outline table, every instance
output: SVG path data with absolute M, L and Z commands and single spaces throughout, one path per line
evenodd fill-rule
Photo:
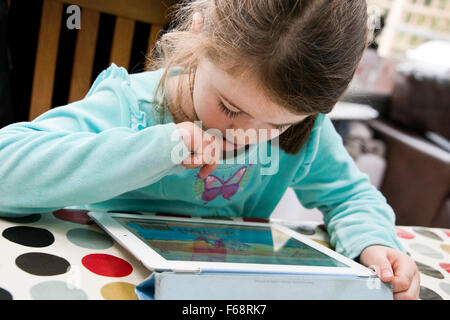
M 114 241 L 87 216 L 87 211 L 83 210 L 62 209 L 51 213 L 35 214 L 20 218 L 0 218 L 0 299 L 26 300 L 30 299 L 39 300 L 63 299 L 78 300 L 122 300 L 137 299 L 134 288 L 151 274 L 140 262 Z M 397 233 L 400 240 L 418 265 L 421 275 L 421 283 L 420 300 L 450 300 L 450 229 L 398 226 Z M 297 231 L 323 245 L 329 247 L 329 238 L 322 224 L 311 227 L 311 223 L 297 227 Z

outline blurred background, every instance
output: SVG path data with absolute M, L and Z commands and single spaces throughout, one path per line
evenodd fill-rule
M 450 227 L 450 56 L 450 0 L 368 0 L 369 26 L 372 36 L 370 46 L 364 55 L 349 89 L 330 115 L 337 130 L 341 135 L 347 149 L 361 171 L 367 173 L 371 182 L 385 197 L 396 213 L 396 224 L 435 227 Z M 323 222 L 322 213 L 316 209 L 308 210 L 294 203 L 298 202 L 293 191 L 289 190 L 273 215 L 284 219 L 287 212 L 291 218 Z
M 330 116 L 347 149 L 360 169 L 368 175 L 372 184 L 381 191 L 397 215 L 397 224 L 436 227 L 450 227 L 450 125 L 450 0 L 367 0 L 369 17 L 368 26 L 371 31 L 371 42 L 348 90 L 334 109 Z M 72 0 L 0 0 L 0 128 L 11 123 L 31 120 L 48 109 L 82 99 L 98 74 L 113 62 L 133 73 L 145 71 L 147 54 L 159 36 L 167 30 L 170 22 L 167 9 L 177 0 Z M 287 191 L 272 217 L 321 223 L 323 219 L 321 211 L 304 209 L 291 189 Z M 72 5 L 80 8 L 79 27 L 72 28 L 77 14 Z

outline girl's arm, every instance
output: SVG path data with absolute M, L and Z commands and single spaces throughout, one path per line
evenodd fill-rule
M 330 242 L 338 252 L 353 259 L 358 257 L 365 248 L 374 245 L 382 245 L 404 251 L 396 236 L 395 223 L 395 215 L 392 209 L 387 203 L 385 198 L 370 182 L 367 175 L 360 171 L 344 147 L 340 136 L 336 131 L 332 123 L 328 118 L 324 116 L 322 126 L 313 131 L 307 146 L 307 153 L 305 157 L 305 165 L 300 169 L 291 186 L 304 207 L 309 208 L 317 208 L 323 212 L 325 225 L 330 235 Z
M 146 127 L 145 114 L 139 108 L 138 102 L 130 85 L 130 79 L 125 69 L 112 66 L 100 74 L 87 95 L 83 100 L 50 110 L 31 122 L 23 122 L 12 124 L 0 130 L 0 215 L 9 215 L 52 211 L 68 206 L 83 205 L 107 200 L 123 193 L 152 184 L 166 175 L 184 170 L 171 160 L 171 152 L 175 146 L 184 145 L 175 124 L 171 123 Z

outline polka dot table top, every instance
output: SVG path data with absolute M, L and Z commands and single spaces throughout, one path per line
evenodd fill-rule
M 87 211 L 63 209 L 47 214 L 36 214 L 21 218 L 0 218 L 0 300 L 21 299 L 49 300 L 56 299 L 84 300 L 89 299 L 121 300 L 137 299 L 134 287 L 150 276 L 150 271 L 104 232 L 87 215 Z M 408 227 L 398 226 L 397 231 L 398 237 L 416 263 L 421 274 L 420 300 L 450 300 L 450 230 L 418 227 Z M 325 246 L 330 247 L 328 234 L 323 226 L 296 225 L 295 230 Z M 244 219 L 244 221 L 255 221 L 255 219 Z
M 0 218 L 0 250 L 1 254 L 0 269 L 0 299 L 68 299 L 72 300 L 85 299 L 138 299 L 133 288 L 150 275 L 150 271 L 145 268 L 130 254 L 116 243 L 87 216 L 87 211 L 77 210 L 60 210 L 52 213 L 31 215 L 23 218 Z

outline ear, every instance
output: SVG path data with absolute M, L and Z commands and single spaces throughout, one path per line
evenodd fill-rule
M 195 12 L 193 16 L 193 20 L 191 28 L 191 31 L 194 33 L 199 33 L 202 31 L 203 25 L 203 17 L 201 13 L 199 12 Z

